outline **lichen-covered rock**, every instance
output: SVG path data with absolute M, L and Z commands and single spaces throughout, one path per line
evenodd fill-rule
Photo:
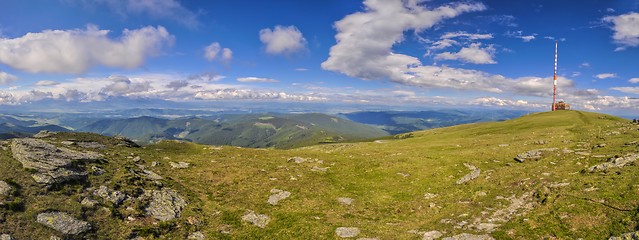
M 601 171 L 605 171 L 610 168 L 619 168 L 624 166 L 635 161 L 639 158 L 639 154 L 632 154 L 622 157 L 618 157 L 609 159 L 609 161 L 601 164 L 595 165 L 589 168 L 588 169 L 589 172 Z
M 545 148 L 541 149 L 531 150 L 518 155 L 513 159 L 519 162 L 523 162 L 526 160 L 535 159 L 539 159 L 541 158 L 544 151 L 555 151 L 558 149 L 556 148 Z
M 84 221 L 79 220 L 68 214 L 63 212 L 50 212 L 46 213 L 41 213 L 37 215 L 37 222 L 54 229 L 64 234 L 70 235 L 74 235 L 82 233 L 87 231 L 91 229 L 91 225 Z
M 335 231 L 335 232 L 339 237 L 344 238 L 353 238 L 359 235 L 360 233 L 360 229 L 356 227 L 338 227 Z
M 460 184 L 462 184 L 467 182 L 476 178 L 480 175 L 481 171 L 480 169 L 472 165 L 465 163 L 464 162 L 464 166 L 470 170 L 471 172 L 460 179 L 455 183 Z
M 12 187 L 7 183 L 3 181 L 0 181 L 0 200 L 1 198 L 2 200 L 3 196 L 8 196 L 10 195 L 12 191 Z
M 179 217 L 182 210 L 187 206 L 187 202 L 174 190 L 168 188 L 164 188 L 160 190 L 154 190 L 145 192 L 146 195 L 150 194 L 151 200 L 149 204 L 145 210 L 146 214 L 152 217 L 161 221 L 168 221 Z
M 11 144 L 12 153 L 14 158 L 23 164 L 24 168 L 35 170 L 35 172 L 32 176 L 36 182 L 49 186 L 66 182 L 86 178 L 87 172 L 82 169 L 77 167 L 78 164 L 85 162 L 96 161 L 102 159 L 103 155 L 93 152 L 80 152 L 61 147 L 57 147 L 42 140 L 36 139 L 25 138 L 23 139 L 14 139 Z
M 434 240 L 439 238 L 443 236 L 443 235 L 440 231 L 432 230 L 434 231 L 425 232 L 423 235 L 423 236 L 422 240 Z
M 609 240 L 639 240 L 639 231 L 635 231 L 637 232 L 633 232 L 622 234 L 621 236 L 617 237 L 610 237 Z
M 174 163 L 176 162 L 171 162 L 169 163 L 171 167 L 171 168 L 184 169 L 189 167 L 190 165 L 190 163 L 182 162 Z
M 189 239 L 202 240 L 206 239 L 205 235 L 203 233 L 199 232 L 195 232 L 193 233 L 192 233 L 186 238 Z
M 273 194 L 269 196 L 268 203 L 272 205 L 275 205 L 280 201 L 287 198 L 291 195 L 291 193 L 287 191 L 276 189 L 271 189 L 271 191 L 269 191 Z
M 260 228 L 265 228 L 266 226 L 270 221 L 270 217 L 266 215 L 262 214 L 257 214 L 253 211 L 249 211 L 248 213 L 242 216 L 242 220 L 248 222 Z
M 443 240 L 493 240 L 494 238 L 490 236 L 485 234 L 483 235 L 477 235 L 465 233 L 462 234 L 454 235 L 455 236 L 443 238 Z
M 289 158 L 287 161 L 290 162 L 294 162 L 298 164 L 301 163 L 308 161 L 306 160 L 308 159 L 304 158 L 296 156 L 296 157 Z
M 98 202 L 87 197 L 86 197 L 81 201 L 81 205 L 82 205 L 86 207 L 93 207 L 98 204 Z
M 164 178 L 156 173 L 149 170 L 144 170 L 139 174 L 148 179 L 155 180 L 160 180 Z
M 346 205 L 351 205 L 354 201 L 354 199 L 345 197 L 340 197 L 336 200 L 340 203 Z
M 14 238 L 12 238 L 12 236 L 8 234 L 0 234 L 0 240 L 14 240 Z
M 117 205 L 121 204 L 127 197 L 127 195 L 126 194 L 119 191 L 109 191 L 108 187 L 104 186 L 100 186 L 98 189 L 93 192 L 93 195 L 98 196 L 107 200 Z

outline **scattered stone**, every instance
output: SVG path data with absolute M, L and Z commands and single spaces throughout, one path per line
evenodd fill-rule
M 423 236 L 422 240 L 433 240 L 438 239 L 443 236 L 443 233 L 439 231 L 435 230 L 427 232 L 426 231 L 423 235 Z
M 174 163 L 176 162 L 169 162 L 169 163 L 171 167 L 171 168 L 184 169 L 189 167 L 190 163 L 182 162 Z
M 481 171 L 480 169 L 472 165 L 465 163 L 464 162 L 464 166 L 470 170 L 471 172 L 460 179 L 456 181 L 456 184 L 462 184 L 467 182 L 476 178 L 480 175 Z
M 437 194 L 431 193 L 425 193 L 424 196 L 425 199 L 432 199 L 438 196 Z
M 455 236 L 443 238 L 443 240 L 492 240 L 495 239 L 490 236 L 485 234 L 483 235 L 477 235 L 465 233 L 462 234 L 454 235 Z
M 225 225 L 222 225 L 218 226 L 217 230 L 219 230 L 217 231 L 223 234 L 232 234 L 232 227 L 229 225 L 223 224 Z
M 64 234 L 70 235 L 74 235 L 82 233 L 87 231 L 91 229 L 91 225 L 89 223 L 79 220 L 68 214 L 63 212 L 50 212 L 46 213 L 41 213 L 37 215 L 37 222 L 54 229 Z
M 344 238 L 353 238 L 360 234 L 360 229 L 356 227 L 338 227 L 335 231 L 335 232 L 339 237 Z
M 63 239 L 57 236 L 50 236 L 49 240 L 63 240 Z
M 78 163 L 98 161 L 104 157 L 102 155 L 94 152 L 80 152 L 61 147 L 59 148 L 42 140 L 36 139 L 24 138 L 22 139 L 14 139 L 11 144 L 12 153 L 14 158 L 23 164 L 24 168 L 35 170 L 32 176 L 37 183 L 43 184 L 48 187 L 55 184 L 59 184 L 74 180 L 84 179 L 88 173 L 77 167 Z
M 500 144 L 497 146 L 502 147 L 507 147 L 510 145 L 508 144 Z
M 569 182 L 565 182 L 563 183 L 555 183 L 550 185 L 549 187 L 552 188 L 556 188 L 568 186 L 571 184 Z
M 606 146 L 608 144 L 604 143 L 600 143 L 600 144 L 595 145 L 595 148 L 602 148 Z
M 135 157 L 131 160 L 136 163 L 137 163 L 142 159 L 138 156 Z M 188 165 L 187 166 L 188 168 Z
M 568 149 L 564 149 L 563 148 L 562 153 L 566 154 L 575 152 L 575 151 Z
M 405 178 L 410 176 L 410 174 L 408 173 L 398 172 L 397 174 Z
M 51 132 L 47 130 L 42 130 L 37 133 L 38 134 L 33 135 L 34 138 L 46 138 L 54 134 L 56 134 L 55 132 Z
M 12 236 L 8 234 L 0 234 L 0 240 L 14 240 L 14 238 L 12 238 Z
M 150 195 L 152 199 L 148 206 L 147 206 L 145 210 L 146 214 L 152 217 L 161 221 L 168 221 L 179 217 L 182 210 L 186 207 L 187 203 L 177 192 L 171 189 L 167 188 L 163 188 L 160 190 L 145 191 L 145 195 Z
M 324 167 L 324 168 L 316 166 L 313 166 L 311 169 L 311 171 L 318 172 L 327 172 L 327 171 L 329 167 Z
M 586 156 L 590 156 L 590 153 L 589 152 L 585 152 L 581 151 L 579 152 L 575 152 L 576 155 Z
M 298 164 L 308 161 L 307 160 L 306 158 L 299 157 L 297 156 L 295 157 L 290 158 L 286 161 L 290 162 L 294 162 Z
M 152 162 L 151 163 L 151 167 L 155 167 L 159 165 L 159 163 L 155 161 L 154 161 Z
M 532 142 L 537 145 L 543 145 L 548 144 L 548 141 L 544 140 L 539 140 Z
M 103 144 L 96 142 L 76 142 L 76 143 L 79 147 L 93 149 L 104 149 L 106 146 Z
M 493 232 L 500 226 L 501 226 L 500 224 L 490 223 L 480 223 L 473 226 L 473 227 L 480 231 L 485 232 Z
M 618 237 L 611 237 L 607 240 L 635 240 L 639 239 L 639 231 L 634 232 L 626 233 L 625 233 Z
M 599 189 L 593 186 L 585 189 L 584 190 L 585 192 L 589 192 L 598 190 Z
M 634 153 L 636 154 L 632 154 L 622 157 L 616 157 L 610 158 L 607 162 L 593 166 L 589 168 L 588 169 L 589 172 L 601 171 L 605 171 L 609 169 L 610 168 L 620 168 L 626 165 L 635 161 L 639 158 L 639 154 Z
M 127 195 L 126 194 L 119 191 L 114 191 L 110 192 L 108 188 L 108 187 L 103 185 L 93 192 L 93 195 L 103 198 L 111 202 L 116 205 L 120 205 L 127 197 Z
M 518 162 L 522 162 L 522 163 L 526 160 L 534 160 L 539 159 L 542 157 L 542 153 L 545 151 L 555 151 L 558 149 L 556 148 L 543 148 L 545 149 L 541 149 L 531 150 L 518 155 L 513 159 L 517 161 Z
M 144 177 L 148 179 L 155 180 L 159 180 L 163 179 L 163 177 L 149 170 L 143 170 L 141 174 Z
M 70 146 L 75 144 L 75 142 L 69 141 L 61 141 L 63 142 L 59 142 L 63 145 Z
M 257 214 L 253 211 L 249 211 L 248 213 L 242 216 L 242 220 L 245 221 L 249 222 L 254 225 L 260 228 L 265 228 L 266 226 L 270 221 L 270 217 L 266 215 L 262 214 Z
M 81 201 L 81 203 L 82 205 L 88 207 L 93 207 L 98 204 L 98 202 L 90 198 L 86 197 Z
M 3 181 L 0 181 L 0 199 L 4 196 L 8 196 L 10 195 L 12 191 L 12 187 L 7 183 Z
M 348 205 L 352 205 L 352 204 L 354 201 L 354 199 L 345 197 L 341 197 L 337 198 L 337 201 L 341 204 Z
M 121 141 L 116 145 L 120 146 L 133 147 L 138 148 L 136 147 L 140 147 L 139 145 L 127 138 L 123 136 L 115 136 L 114 139 Z
M 101 168 L 96 166 L 92 166 L 91 168 L 92 174 L 98 176 L 104 174 L 106 171 L 105 170 Z
M 280 201 L 289 197 L 291 194 L 290 192 L 277 189 L 272 189 L 269 191 L 273 194 L 270 196 L 269 195 L 268 203 L 272 205 L 275 205 Z
M 191 233 L 187 238 L 188 239 L 202 240 L 206 239 L 205 235 L 201 232 L 198 231 L 198 232 Z

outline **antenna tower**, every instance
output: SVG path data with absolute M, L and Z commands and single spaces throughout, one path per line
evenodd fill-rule
M 556 46 L 554 58 L 554 67 L 553 86 L 553 96 L 552 111 L 555 111 L 556 109 L 556 99 L 557 91 L 556 93 L 557 87 L 557 67 L 558 49 L 558 41 L 556 41 Z

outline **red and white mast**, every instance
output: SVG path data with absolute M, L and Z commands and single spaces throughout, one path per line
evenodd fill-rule
M 556 93 L 557 87 L 557 67 L 558 49 L 558 43 L 556 40 L 556 46 L 554 58 L 554 67 L 553 86 L 553 96 L 552 111 L 555 111 L 556 109 L 556 97 L 557 91 Z

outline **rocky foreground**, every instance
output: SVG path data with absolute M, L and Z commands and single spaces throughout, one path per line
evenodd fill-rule
M 287 150 L 237 148 L 226 146 L 208 146 L 172 141 L 141 147 L 125 139 L 78 133 L 42 133 L 32 138 L 15 139 L 0 144 L 0 239 L 343 239 L 637 239 L 639 222 L 639 142 L 639 126 L 611 116 L 573 111 L 537 114 L 499 123 L 473 124 L 413 133 L 371 142 L 323 145 Z

